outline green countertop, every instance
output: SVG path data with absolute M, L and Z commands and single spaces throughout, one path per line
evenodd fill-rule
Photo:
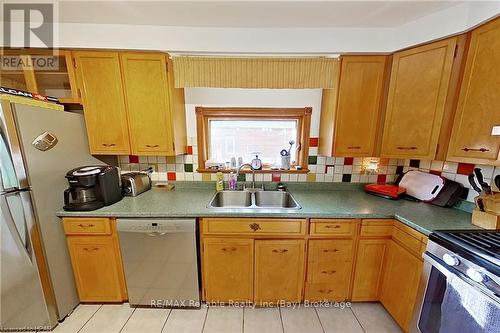
M 285 212 L 269 210 L 247 211 L 228 209 L 213 209 L 207 208 L 207 204 L 215 192 L 214 187 L 206 184 L 189 184 L 178 184 L 174 190 L 168 191 L 153 189 L 136 197 L 126 197 L 118 203 L 96 210 L 87 212 L 78 212 L 60 211 L 56 214 L 61 217 L 106 217 L 129 218 L 150 218 L 213 217 L 270 217 L 293 218 L 299 217 L 316 218 L 395 218 L 405 224 L 427 235 L 434 230 L 457 229 L 477 229 L 471 223 L 471 214 L 457 209 L 437 207 L 426 203 L 403 200 L 393 201 L 364 193 L 359 186 L 344 186 L 340 185 L 318 186 L 303 184 L 290 185 L 289 189 L 303 209 Z

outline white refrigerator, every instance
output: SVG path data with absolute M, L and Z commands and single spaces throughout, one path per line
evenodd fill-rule
M 81 114 L 64 112 L 62 106 L 23 98 L 0 95 L 0 155 L 1 159 L 0 176 L 1 233 L 0 272 L 0 331 L 8 329 L 49 329 L 53 327 L 77 306 L 79 302 L 62 223 L 54 213 L 63 206 L 63 192 L 67 185 L 65 175 L 68 170 L 83 165 L 99 165 L 103 163 L 90 155 L 83 117 Z M 40 137 L 53 139 L 49 149 L 43 150 L 41 146 L 33 144 Z

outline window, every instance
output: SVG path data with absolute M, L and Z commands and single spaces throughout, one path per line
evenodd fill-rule
M 198 145 L 199 162 L 198 171 L 203 172 L 214 171 L 206 169 L 206 162 L 223 164 L 230 161 L 232 157 L 242 157 L 244 163 L 248 163 L 258 154 L 264 165 L 264 171 L 269 170 L 274 166 L 280 166 L 281 162 L 280 150 L 290 150 L 292 165 L 301 165 L 305 172 L 307 168 L 307 162 L 311 108 L 292 108 L 288 109 L 274 108 L 258 108 L 254 109 L 240 108 L 211 108 L 197 107 Z M 295 141 L 290 149 L 290 141 Z

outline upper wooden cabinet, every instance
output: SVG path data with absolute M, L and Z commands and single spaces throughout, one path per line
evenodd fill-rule
M 171 110 L 169 103 L 167 69 L 167 60 L 165 54 L 131 53 L 121 53 L 120 57 L 122 64 L 125 93 L 129 120 L 132 154 L 137 155 L 143 154 L 154 155 L 170 155 L 174 154 L 173 137 L 173 126 Z
M 454 161 L 465 161 L 475 163 L 491 163 L 499 159 L 500 136 L 491 136 L 492 127 L 500 124 L 500 83 L 498 79 L 500 75 L 500 20 L 497 19 L 476 29 L 472 32 L 458 103 L 454 122 L 447 159 Z
M 81 103 L 78 90 L 71 51 L 61 50 L 54 50 L 50 51 L 42 50 L 29 50 L 29 54 L 24 54 L 25 50 L 6 49 L 1 51 L 4 56 L 12 56 L 22 61 L 23 66 L 16 71 L 2 70 L 0 73 L 0 81 L 2 86 L 27 91 L 33 93 L 50 96 L 58 98 L 61 103 Z
M 83 92 L 84 110 L 91 151 L 94 154 L 113 154 L 156 155 L 165 156 L 185 153 L 186 139 L 186 128 L 183 89 L 174 89 L 172 73 L 168 69 L 169 63 L 166 55 L 162 53 L 132 52 L 75 52 L 80 84 Z
M 75 57 L 82 93 L 85 119 L 91 153 L 96 154 L 122 155 L 130 154 L 129 134 L 127 117 L 121 73 L 119 54 L 115 52 L 85 52 L 75 52 Z
M 435 158 L 444 112 L 452 69 L 457 38 L 451 38 L 445 40 L 395 53 L 393 59 L 383 135 L 381 153 L 381 157 L 431 159 Z
M 384 88 L 384 75 L 387 57 L 383 56 L 342 56 L 342 63 L 335 121 L 333 156 L 374 156 L 376 141 L 381 112 Z

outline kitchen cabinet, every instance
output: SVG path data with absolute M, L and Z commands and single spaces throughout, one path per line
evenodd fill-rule
M 168 62 L 166 54 L 158 53 L 124 52 L 119 54 L 122 66 L 125 97 L 129 120 L 131 149 L 133 155 L 172 155 L 176 153 L 184 153 L 184 146 L 181 139 L 173 140 L 180 135 L 185 135 L 185 117 L 174 117 L 175 106 L 173 101 L 176 91 L 172 88 L 173 82 L 169 82 L 167 67 Z M 183 103 L 177 113 L 184 115 Z
M 472 31 L 456 112 L 447 156 L 447 160 L 463 162 L 487 164 L 499 164 L 500 137 L 491 135 L 492 127 L 500 124 L 500 83 L 498 79 L 500 75 L 500 27 L 500 20 L 496 19 Z
M 300 302 L 302 299 L 302 294 L 304 282 L 305 262 L 304 258 L 305 252 L 305 240 L 255 240 L 255 289 L 254 302 L 258 305 L 267 305 L 276 304 L 281 301 L 294 302 Z
M 138 155 L 154 155 L 167 156 L 185 153 L 187 141 L 183 89 L 173 88 L 173 73 L 166 55 L 162 53 L 130 52 L 79 52 L 75 54 L 80 84 L 82 88 L 84 110 L 91 153 L 96 154 L 121 155 L 133 154 Z
M 381 116 L 383 104 L 385 69 L 387 61 L 387 56 L 343 56 L 334 127 L 333 156 L 374 156 L 377 142 L 377 136 L 380 132 Z
M 121 302 L 127 299 L 122 262 L 116 230 L 115 220 L 104 218 L 63 218 L 65 232 L 67 236 L 67 242 L 79 297 L 81 302 Z
M 122 155 L 127 155 L 131 153 L 129 139 L 128 117 L 126 110 L 124 93 L 121 74 L 120 61 L 118 52 L 107 52 L 79 51 L 74 53 L 82 94 L 84 113 L 91 154 Z
M 387 257 L 385 264 L 383 279 L 383 283 L 380 295 L 380 300 L 383 305 L 401 327 L 406 331 L 408 330 L 415 303 L 423 264 L 421 260 L 392 239 L 389 243 Z
M 457 39 L 456 37 L 394 53 L 393 58 L 381 148 L 381 157 L 392 158 L 404 158 L 433 159 L 436 155 L 441 128 L 445 111 L 449 85 L 451 76 Z
M 253 279 L 254 245 L 252 239 L 214 238 L 205 238 L 203 241 L 203 279 L 205 295 L 205 300 L 209 302 L 222 301 L 220 302 L 237 301 L 253 301 Z
M 2 51 L 5 56 L 12 57 L 18 61 L 22 60 L 23 66 L 15 71 L 8 71 L 4 70 L 0 72 L 1 86 L 13 88 L 38 94 L 50 96 L 58 98 L 61 103 L 81 103 L 74 68 L 74 64 L 71 51 L 63 50 L 55 50 L 51 51 L 39 50 L 29 50 L 29 55 L 24 51 L 12 49 L 7 49 Z M 47 63 L 56 64 L 53 66 L 46 66 Z

